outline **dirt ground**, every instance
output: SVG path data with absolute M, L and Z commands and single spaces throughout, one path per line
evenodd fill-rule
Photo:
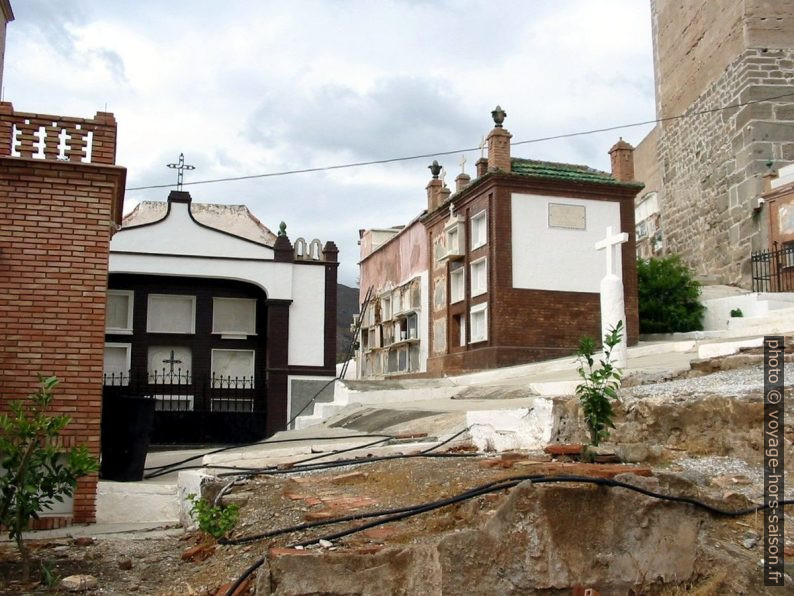
M 256 478 L 234 487 L 231 499 L 241 503 L 240 519 L 231 537 L 247 536 L 298 524 L 363 511 L 396 508 L 451 496 L 487 482 L 549 469 L 544 456 L 512 455 L 395 460 L 309 473 Z M 247 544 L 195 548 L 200 542 L 200 536 L 180 529 L 92 539 L 31 541 L 35 559 L 47 566 L 56 580 L 72 574 L 88 574 L 97 578 L 98 587 L 90 593 L 115 594 L 177 594 L 200 595 L 215 594 L 272 547 L 282 547 L 337 531 L 339 524 Z M 488 517 L 505 497 L 506 490 L 402 521 L 367 530 L 333 542 L 331 549 L 364 549 L 386 544 L 418 542 L 434 534 L 478 524 Z M 761 555 L 760 542 L 747 539 L 761 536 L 760 515 L 723 520 L 706 540 L 717 555 L 710 563 L 704 559 L 700 582 L 709 595 L 709 582 L 715 582 L 719 591 L 726 587 L 716 568 L 708 568 L 729 552 L 738 563 L 733 573 L 751 573 Z M 25 586 L 18 583 L 19 564 L 12 544 L 0 545 L 0 576 L 5 594 L 67 592 L 57 585 L 48 588 L 39 570 L 35 574 L 36 583 Z M 183 554 L 190 549 L 198 552 L 193 560 L 183 560 Z M 722 488 L 715 486 L 711 496 L 719 500 Z M 578 472 L 572 468 L 562 466 L 560 473 Z M 669 489 L 681 493 L 681 485 Z M 697 490 L 690 486 L 685 492 Z
M 397 508 L 451 496 L 474 486 L 515 474 L 513 469 L 484 467 L 480 457 L 396 460 L 334 469 L 323 472 L 255 478 L 233 488 L 232 499 L 243 501 L 238 523 L 231 537 L 246 536 L 320 519 L 363 511 Z M 37 562 L 44 562 L 59 579 L 74 574 L 91 574 L 99 580 L 96 593 L 119 594 L 214 594 L 220 586 L 234 579 L 269 547 L 286 545 L 332 532 L 339 526 L 329 526 L 306 532 L 289 534 L 268 540 L 238 546 L 218 545 L 205 560 L 182 560 L 182 554 L 200 542 L 200 535 L 175 529 L 170 532 L 137 533 L 128 537 L 98 537 L 91 541 L 66 539 L 30 542 Z M 343 540 L 337 548 L 413 540 L 429 530 L 442 531 L 471 520 L 471 515 L 461 515 L 448 509 L 402 521 L 396 528 L 387 526 Z M 59 593 L 66 591 L 57 587 L 48 588 L 45 584 L 23 586 L 18 583 L 20 564 L 13 544 L 5 543 L 0 546 L 0 572 L 4 593 L 17 594 L 23 591 Z M 503 495 L 480 498 L 474 507 L 487 507 Z M 41 573 L 36 570 L 36 579 L 42 581 Z

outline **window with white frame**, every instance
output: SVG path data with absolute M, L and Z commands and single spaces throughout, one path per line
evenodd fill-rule
M 130 290 L 108 290 L 107 295 L 106 318 L 106 333 L 111 334 L 131 334 L 133 326 L 133 307 L 134 293 Z
M 253 385 L 255 354 L 254 350 L 213 349 L 211 354 L 212 360 L 212 388 L 251 388 Z
M 256 335 L 256 299 L 222 298 L 215 297 L 213 301 L 213 333 L 232 336 L 243 336 Z
M 474 215 L 471 219 L 471 250 L 475 249 L 484 245 L 487 243 L 487 215 L 485 210 L 484 210 Z
M 488 313 L 487 303 L 484 303 L 471 307 L 470 312 L 470 337 L 469 342 L 473 343 L 487 340 L 487 330 L 488 324 L 487 311 Z
M 103 384 L 112 386 L 129 385 L 129 379 L 131 344 L 121 343 L 106 343 L 104 347 L 104 356 L 103 371 L 104 375 Z
M 464 299 L 465 289 L 465 282 L 464 267 L 461 267 L 450 272 L 450 303 L 455 303 Z
M 195 296 L 181 295 L 150 294 L 148 298 L 147 319 L 147 332 L 162 333 L 191 334 L 195 333 L 195 311 L 196 301 Z
M 487 292 L 487 258 L 482 258 L 476 261 L 475 261 L 470 264 L 471 297 L 476 296 Z

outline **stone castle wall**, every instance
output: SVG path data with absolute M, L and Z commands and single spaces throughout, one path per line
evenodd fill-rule
M 766 247 L 766 219 L 753 211 L 761 192 L 761 176 L 767 169 L 767 162 L 772 160 L 773 169 L 794 161 L 794 95 L 777 99 L 769 98 L 794 92 L 794 49 L 745 49 L 725 70 L 683 113 L 690 115 L 709 110 L 715 111 L 663 123 L 659 132 L 658 152 L 663 184 L 662 219 L 665 232 L 665 251 L 679 254 L 699 274 L 715 277 L 723 283 L 749 284 L 749 259 L 751 250 Z M 717 110 L 723 106 L 752 101 L 758 102 L 741 108 Z

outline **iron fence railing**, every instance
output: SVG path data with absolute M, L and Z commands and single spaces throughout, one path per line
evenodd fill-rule
M 105 373 L 103 378 L 104 392 L 108 397 L 123 396 L 152 398 L 156 400 L 155 410 L 160 411 L 240 412 L 252 412 L 264 409 L 264 396 L 257 389 L 255 378 L 251 376 L 228 376 L 209 374 L 193 374 L 179 370 L 171 371 L 164 369 L 160 371 L 134 371 Z
M 789 292 L 794 291 L 794 244 L 786 244 L 779 248 L 775 241 L 771 250 L 754 251 L 751 256 L 752 280 L 752 291 L 757 292 Z

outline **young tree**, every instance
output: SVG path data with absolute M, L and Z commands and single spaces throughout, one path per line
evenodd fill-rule
M 614 367 L 611 358 L 613 348 L 620 343 L 623 331 L 623 321 L 618 321 L 617 325 L 609 329 L 603 340 L 603 358 L 596 367 L 594 358 L 596 347 L 594 340 L 589 337 L 582 337 L 577 354 L 579 364 L 578 373 L 583 381 L 576 388 L 576 394 L 579 398 L 590 435 L 590 441 L 593 446 L 598 446 L 600 441 L 609 436 L 608 428 L 614 428 L 612 401 L 618 398 L 617 393 L 622 379 L 622 370 Z
M 30 554 L 22 538 L 22 533 L 29 529 L 31 520 L 38 519 L 40 512 L 74 493 L 78 478 L 96 471 L 98 467 L 96 459 L 90 455 L 85 445 L 66 450 L 58 446 L 57 438 L 70 421 L 69 416 L 48 414 L 47 410 L 53 399 L 53 391 L 58 382 L 56 377 L 41 377 L 38 391 L 29 396 L 29 403 L 14 402 L 10 405 L 9 413 L 0 414 L 0 523 L 8 530 L 10 538 L 16 541 L 22 561 L 23 583 L 30 580 Z
M 639 260 L 637 264 L 638 276 L 638 292 L 640 327 L 640 333 L 662 333 L 696 331 L 702 329 L 702 319 L 705 308 L 699 301 L 700 285 L 691 272 L 681 261 L 678 254 L 663 258 L 654 258 L 647 260 Z

